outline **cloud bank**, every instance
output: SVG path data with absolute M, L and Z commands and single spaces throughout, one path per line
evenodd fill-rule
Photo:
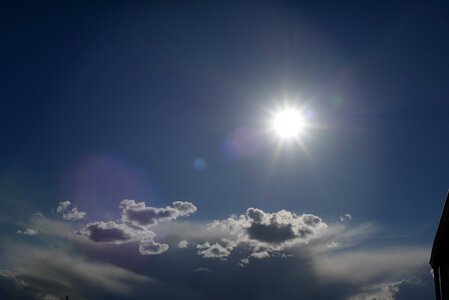
M 143 297 L 178 299 L 297 299 L 378 300 L 425 299 L 432 296 L 432 283 L 427 262 L 429 248 L 421 246 L 395 244 L 372 247 L 365 246 L 382 231 L 380 227 L 370 223 L 354 223 L 348 215 L 332 223 L 317 215 L 284 210 L 269 212 L 251 206 L 244 213 L 219 220 L 202 222 L 180 221 L 181 218 L 190 216 L 198 210 L 192 203 L 177 201 L 166 207 L 147 207 L 144 202 L 124 200 L 118 205 L 119 219 L 76 223 L 42 216 L 31 216 L 29 224 L 23 224 L 22 236 L 28 228 L 40 233 L 33 239 L 21 239 L 24 244 L 2 243 L 0 266 L 0 295 L 15 295 L 22 299 L 56 299 L 67 294 L 74 299 L 133 299 Z M 60 214 L 70 212 L 69 201 L 58 204 Z M 40 239 L 40 246 L 29 244 L 35 239 Z M 48 242 L 51 247 L 43 246 Z

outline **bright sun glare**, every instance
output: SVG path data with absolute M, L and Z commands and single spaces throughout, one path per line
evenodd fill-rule
M 273 128 L 276 133 L 283 139 L 291 139 L 297 137 L 301 132 L 303 128 L 304 124 L 303 116 L 299 110 L 292 108 L 285 108 L 275 114 L 273 121 Z

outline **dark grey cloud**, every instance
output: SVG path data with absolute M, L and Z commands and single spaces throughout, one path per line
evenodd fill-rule
M 253 222 L 246 230 L 250 239 L 256 240 L 269 243 L 280 243 L 298 237 L 293 230 L 292 224 L 280 224 L 276 223 L 264 224 Z M 310 234 L 312 233 L 310 230 Z
M 30 287 L 22 280 L 16 277 L 14 273 L 7 269 L 0 269 L 0 299 L 21 299 L 25 300 L 32 299 L 36 299 L 36 295 L 40 294 L 37 290 Z
M 91 240 L 95 242 L 118 243 L 122 243 L 134 240 L 133 239 L 133 234 L 129 227 L 124 224 L 119 224 L 113 221 L 103 222 L 101 221 L 99 222 L 88 223 L 81 232 L 82 235 L 87 236 Z

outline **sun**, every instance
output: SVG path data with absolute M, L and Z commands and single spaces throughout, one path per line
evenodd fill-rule
M 301 111 L 295 108 L 284 108 L 275 113 L 272 122 L 272 127 L 275 133 L 281 138 L 287 140 L 293 139 L 298 137 L 301 133 L 304 127 L 304 118 Z

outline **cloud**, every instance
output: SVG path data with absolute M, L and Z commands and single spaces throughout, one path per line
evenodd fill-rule
M 356 224 L 352 222 L 326 223 L 321 217 L 310 214 L 299 214 L 289 211 L 268 212 L 255 208 L 250 208 L 243 214 L 211 222 L 179 222 L 175 220 L 157 222 L 151 225 L 140 225 L 122 220 L 90 222 L 83 226 L 76 235 L 70 234 L 72 228 L 80 225 L 41 217 L 31 217 L 29 227 L 38 230 L 42 241 L 51 240 L 52 248 L 39 248 L 29 245 L 10 247 L 6 253 L 0 253 L 0 266 L 8 269 L 15 276 L 3 280 L 13 294 L 32 293 L 30 299 L 41 299 L 68 294 L 73 298 L 104 299 L 166 298 L 173 299 L 311 299 L 322 300 L 326 299 L 347 300 L 359 299 L 408 300 L 426 299 L 432 296 L 432 282 L 427 263 L 429 248 L 420 246 L 400 246 L 380 247 L 366 242 L 378 236 L 381 227 L 368 223 Z M 196 245 L 171 252 L 168 245 Z M 192 272 L 209 274 L 192 276 Z M 153 239 L 158 236 L 164 240 L 157 242 Z M 143 276 L 143 280 L 135 279 L 134 275 Z M 29 298 L 9 296 L 4 298 Z M 156 258 L 151 256 L 164 253 Z M 0 275 L 0 288 L 3 281 Z
M 45 295 L 73 295 L 75 299 L 79 297 L 98 298 L 94 296 L 99 293 L 127 296 L 132 295 L 136 285 L 151 285 L 157 284 L 157 281 L 146 276 L 140 275 L 120 267 L 107 263 L 97 262 L 72 253 L 63 252 L 62 249 L 43 248 L 20 244 L 14 244 L 8 246 L 4 254 L 13 267 L 10 271 L 4 271 L 0 274 L 5 274 L 19 282 L 25 287 L 33 290 L 34 298 L 44 298 Z
M 62 201 L 61 203 L 60 201 L 57 207 L 56 210 L 57 213 L 63 213 L 71 204 L 71 202 L 69 201 Z
M 179 242 L 177 246 L 179 248 L 187 248 L 189 246 L 189 242 L 186 240 L 183 240 L 179 241 Z
M 98 222 L 88 223 L 80 232 L 80 234 L 95 242 L 115 243 L 118 244 L 138 240 L 140 236 L 136 232 L 136 230 L 134 230 L 125 224 L 121 223 L 117 223 L 113 221 L 109 221 L 105 222 L 102 221 Z M 145 231 L 145 238 L 153 237 L 155 234 L 150 231 Z
M 165 253 L 169 248 L 168 244 L 155 242 L 153 239 L 156 235 L 151 229 L 161 222 L 173 221 L 182 216 L 188 216 L 196 211 L 196 207 L 192 203 L 179 201 L 173 202 L 173 207 L 169 206 L 165 208 L 146 207 L 145 203 L 127 199 L 120 202 L 119 207 L 122 209 L 121 218 L 118 222 L 114 221 L 102 221 L 87 223 L 77 234 L 91 241 L 104 243 L 121 244 L 131 242 L 139 242 L 139 252 L 143 255 L 153 255 Z M 187 247 L 188 241 L 180 241 L 180 248 Z
M 40 217 L 44 217 L 43 213 L 39 211 L 37 211 L 37 212 L 33 214 L 33 216 Z
M 348 299 L 350 300 L 395 300 L 397 295 L 402 287 L 406 284 L 411 282 L 407 280 L 401 280 L 401 281 L 378 284 L 372 285 L 364 288 L 362 292 L 353 296 Z
M 404 299 L 424 299 L 428 297 L 432 287 L 427 263 L 429 248 L 420 246 L 372 247 L 368 248 L 364 245 L 374 245 L 367 242 L 381 234 L 381 227 L 371 223 L 361 223 L 344 222 L 326 223 L 321 217 L 311 214 L 299 214 L 289 211 L 267 212 L 257 208 L 249 208 L 243 215 L 233 215 L 227 218 L 209 223 L 173 223 L 161 228 L 165 238 L 177 241 L 185 239 L 196 245 L 196 249 L 185 250 L 183 262 L 195 260 L 188 253 L 204 258 L 203 267 L 210 269 L 213 265 L 214 271 L 203 285 L 220 286 L 220 290 L 231 290 L 236 293 L 220 294 L 201 285 L 201 289 L 208 298 L 221 299 L 231 298 L 238 299 L 276 298 L 291 299 L 337 299 L 341 300 L 356 299 L 375 299 L 393 300 Z M 422 285 L 410 284 L 417 280 L 422 280 Z M 415 289 L 418 296 L 410 295 L 410 291 Z M 239 280 L 244 281 L 244 285 L 238 284 Z M 409 298 L 399 298 L 405 294 Z M 265 277 L 268 269 L 270 275 Z M 291 289 L 295 285 L 299 289 Z M 169 254 L 167 259 L 173 259 Z
M 254 252 L 252 253 L 251 256 L 252 257 L 260 259 L 266 258 L 270 257 L 270 254 L 265 250 L 266 251 Z
M 20 234 L 28 236 L 34 236 L 38 234 L 38 231 L 32 228 L 26 228 L 26 229 L 22 231 L 23 230 L 19 230 L 18 229 L 17 234 Z
M 212 258 L 217 259 L 226 260 L 226 257 L 230 255 L 231 252 L 228 249 L 217 243 L 211 244 L 209 242 L 205 242 L 207 243 L 197 245 L 197 249 L 199 249 L 197 253 L 199 255 L 205 258 Z
M 86 212 L 79 211 L 77 207 L 74 207 L 70 210 L 68 209 L 72 202 L 68 201 L 64 201 L 59 203 L 56 209 L 56 213 L 62 214 L 63 219 L 68 220 L 75 221 L 84 219 L 86 215 Z M 42 213 L 41 216 L 43 216 Z
M 344 215 L 339 217 L 340 222 L 343 222 L 352 220 L 352 215 L 348 213 L 347 213 Z
M 41 237 L 47 236 L 56 237 L 62 239 L 75 239 L 76 237 L 73 231 L 73 227 L 66 222 L 65 221 L 52 218 L 42 217 L 33 215 L 30 219 L 27 225 L 31 228 L 35 229 Z
M 139 252 L 143 255 L 153 255 L 160 254 L 168 250 L 169 249 L 169 245 L 168 244 L 164 244 L 158 243 L 152 240 L 141 240 L 139 246 Z
M 36 299 L 36 291 L 28 286 L 23 280 L 16 277 L 14 273 L 7 269 L 0 269 L 0 298 L 5 299 L 21 299 L 25 300 L 32 299 Z
M 247 267 L 245 266 L 249 264 L 249 260 L 248 258 L 245 258 L 241 259 L 238 265 L 241 267 Z
M 223 258 L 229 255 L 232 250 L 239 245 L 246 244 L 254 253 L 254 258 L 265 258 L 270 257 L 267 251 L 281 251 L 285 249 L 301 243 L 307 244 L 310 240 L 318 238 L 327 228 L 327 224 L 319 217 L 314 215 L 308 214 L 297 215 L 292 212 L 284 210 L 272 213 L 269 213 L 257 208 L 248 208 L 245 215 L 235 216 L 219 221 L 215 221 L 206 226 L 211 230 L 221 232 L 222 238 L 209 250 L 212 245 L 207 243 L 203 244 L 204 250 L 198 251 L 198 255 L 205 257 L 216 257 Z M 219 251 L 222 248 L 227 251 Z M 204 247 L 208 244 L 210 247 Z
M 421 247 L 397 247 L 383 248 L 377 247 L 376 249 L 352 250 L 316 254 L 313 256 L 315 272 L 321 277 L 337 279 L 344 279 L 357 285 L 365 285 L 373 281 L 379 281 L 385 278 L 395 278 L 395 280 L 411 277 L 423 271 L 423 266 L 427 266 L 428 263 L 429 249 Z M 361 273 L 360 270 L 370 270 Z
M 195 269 L 194 272 L 203 273 L 211 273 L 212 271 L 210 269 L 202 267 L 199 267 Z
M 70 211 L 63 213 L 63 219 L 68 220 L 81 220 L 85 218 L 86 214 L 85 212 L 79 211 L 78 212 L 78 208 L 75 207 L 70 210 Z
M 198 209 L 190 202 L 185 202 L 177 201 L 173 202 L 173 207 L 168 206 L 164 208 L 146 207 L 145 202 L 135 202 L 134 200 L 130 200 L 126 199 L 126 200 L 121 201 L 120 206 L 122 209 L 122 221 L 125 223 L 129 223 L 138 226 L 149 226 L 157 224 L 161 222 L 175 220 L 179 217 L 188 216 L 193 213 Z

